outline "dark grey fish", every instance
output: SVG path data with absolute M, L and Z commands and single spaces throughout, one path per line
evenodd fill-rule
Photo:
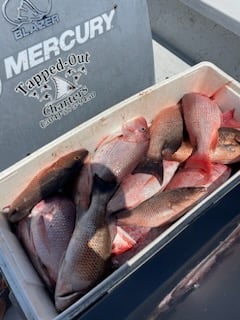
M 71 239 L 59 271 L 55 293 L 55 303 L 57 311 L 62 311 L 86 293 L 102 279 L 107 272 L 111 254 L 112 247 L 112 243 L 114 236 L 109 223 L 106 218 L 106 205 L 116 189 L 117 184 L 104 181 L 96 175 L 93 176 L 93 190 L 91 202 L 88 210 L 80 216 L 77 222 Z
M 27 186 L 16 198 L 11 205 L 3 209 L 3 213 L 4 212 L 8 214 L 8 219 L 12 222 L 16 222 L 28 215 L 33 207 L 35 205 L 40 201 L 50 196 L 58 191 L 58 190 L 63 188 L 65 184 L 73 178 L 75 174 L 79 172 L 79 171 L 83 165 L 83 161 L 87 156 L 89 152 L 85 149 L 80 150 L 74 151 L 60 158 L 52 164 L 38 173 L 33 178 Z
M 126 224 L 153 228 L 154 227 L 159 227 L 173 222 L 183 215 L 189 209 L 198 201 L 207 194 L 207 189 L 203 187 L 185 187 L 167 191 L 159 192 L 143 202 L 135 208 L 119 212 L 115 216 L 119 222 Z
M 63 196 L 54 196 L 40 202 L 32 208 L 30 215 L 20 220 L 17 226 L 17 235 L 26 251 L 35 268 L 46 285 L 49 290 L 53 292 L 55 287 L 59 268 L 61 264 L 63 256 L 66 250 L 74 229 L 76 214 L 76 208 L 71 200 Z

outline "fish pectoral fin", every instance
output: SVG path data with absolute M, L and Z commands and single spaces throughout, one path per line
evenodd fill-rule
M 117 183 L 116 179 L 114 175 L 112 175 L 112 180 L 110 181 L 106 181 L 100 177 L 96 174 L 94 174 L 93 179 L 93 190 L 96 191 L 98 190 L 99 191 L 102 193 L 107 193 L 115 189 L 117 185 Z
M 100 140 L 96 146 L 94 151 L 96 152 L 97 148 L 98 149 L 102 146 L 111 142 L 118 137 L 122 136 L 122 134 L 119 130 L 118 132 L 116 132 L 113 134 L 106 136 L 105 136 Z
M 163 179 L 163 161 L 161 160 L 146 159 L 141 163 L 134 169 L 133 174 L 138 173 L 143 173 L 155 176 L 158 180 L 161 185 L 162 185 Z

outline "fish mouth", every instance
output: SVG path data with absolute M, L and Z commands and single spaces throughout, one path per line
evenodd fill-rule
M 4 207 L 1 212 L 7 215 L 9 221 L 13 223 L 17 222 L 22 219 L 27 215 L 30 214 L 30 210 L 27 210 L 27 213 L 26 210 L 20 210 L 17 208 L 16 208 L 13 210 L 12 211 L 10 206 L 7 207 Z
M 63 294 L 55 297 L 55 306 L 58 312 L 62 312 L 64 310 L 79 299 L 79 298 L 85 294 L 85 291 L 84 293 L 78 292 L 68 292 L 70 293 Z

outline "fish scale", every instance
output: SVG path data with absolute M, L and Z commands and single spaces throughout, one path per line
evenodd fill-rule
M 108 140 L 104 140 L 102 144 L 100 144 L 92 158 L 93 172 L 106 181 L 114 180 L 116 178 L 119 183 L 126 175 L 131 173 L 140 161 L 147 151 L 149 144 L 149 130 L 145 118 L 139 116 L 124 123 L 122 127 L 122 132 Z
M 97 282 L 101 280 L 104 275 L 107 271 L 112 248 L 112 241 L 114 237 L 111 231 L 111 226 L 106 218 L 106 205 L 116 189 L 117 185 L 116 181 L 112 183 L 104 181 L 95 174 L 93 178 L 93 189 L 91 202 L 88 210 L 80 216 L 77 222 L 72 236 L 62 262 L 58 275 L 55 293 L 55 304 L 58 311 L 63 310 L 93 287 Z
M 183 188 L 180 188 L 168 191 L 159 192 L 143 202 L 135 208 L 129 210 L 121 211 L 115 215 L 117 220 L 121 223 L 133 225 L 153 228 L 162 226 L 166 224 L 174 221 L 184 214 L 188 209 L 205 196 L 207 192 L 206 188 L 202 187 L 187 187 Z
M 73 151 L 61 157 L 47 167 L 41 170 L 33 177 L 25 188 L 13 201 L 10 205 L 2 210 L 8 215 L 8 219 L 12 222 L 16 222 L 20 220 L 26 216 L 30 214 L 31 209 L 40 201 L 45 198 L 51 196 L 57 192 L 78 173 L 83 165 L 83 161 L 87 156 L 89 152 L 85 149 L 81 149 L 79 150 Z
M 164 170 L 162 161 L 165 155 L 174 153 L 180 146 L 182 142 L 183 136 L 183 120 L 182 116 L 181 107 L 179 104 L 171 106 L 161 109 L 153 120 L 152 124 L 150 127 L 150 142 L 148 150 L 144 158 L 133 172 L 138 173 L 147 173 L 156 176 L 161 184 L 163 183 Z
M 205 96 L 197 93 L 190 93 L 184 95 L 182 99 L 183 113 L 185 124 L 189 135 L 190 141 L 194 148 L 194 150 L 192 154 L 185 164 L 185 167 L 194 168 L 200 168 L 209 173 L 211 168 L 210 154 L 210 150 L 215 149 L 218 141 L 218 130 L 221 124 L 221 112 L 216 102 Z

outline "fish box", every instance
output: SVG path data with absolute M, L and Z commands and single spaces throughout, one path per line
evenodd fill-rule
M 202 62 L 190 68 L 186 71 L 148 88 L 121 102 L 71 130 L 0 173 L 0 208 L 4 207 L 11 203 L 21 190 L 27 185 L 29 181 L 38 171 L 68 152 L 81 148 L 86 148 L 92 153 L 101 138 L 120 129 L 123 122 L 136 116 L 144 116 L 150 123 L 161 108 L 175 104 L 180 100 L 185 93 L 194 92 L 201 92 L 208 96 L 215 94 L 215 99 L 223 111 L 235 109 L 235 118 L 240 121 L 240 84 L 210 62 Z M 49 297 L 43 284 L 4 215 L 0 215 L 0 237 L 1 245 L 0 266 L 20 308 L 28 319 L 53 319 L 57 320 L 64 319 L 70 319 L 83 312 L 106 294 L 110 294 L 111 290 L 123 281 L 132 273 L 174 238 L 183 230 L 210 205 L 222 197 L 230 190 L 240 183 L 240 170 L 237 171 L 223 184 L 174 223 L 149 244 L 81 298 L 64 311 L 58 314 L 55 309 L 53 302 Z
M 151 271 L 151 278 L 156 280 L 151 282 L 146 290 L 148 277 L 139 285 L 140 297 L 138 295 L 138 304 L 134 303 L 134 297 L 129 303 L 128 310 L 117 316 L 115 320 L 126 318 L 126 314 L 129 315 L 128 319 L 135 320 L 140 319 L 144 313 L 144 319 L 158 320 L 199 319 L 219 319 L 224 320 L 230 315 L 230 319 L 238 319 L 239 307 L 239 302 L 238 298 L 239 286 L 240 244 L 239 240 L 240 234 L 239 197 L 240 184 L 227 193 L 223 198 L 213 204 L 186 229 L 162 250 L 151 258 L 147 263 L 134 274 L 135 278 L 146 275 Z M 114 303 L 123 290 L 120 285 L 111 296 L 108 296 L 108 304 Z M 100 314 L 103 309 L 96 306 L 82 319 L 94 319 L 96 314 Z M 134 277 L 129 276 L 124 289 L 133 287 Z M 164 276 L 159 276 L 159 268 L 160 264 L 163 270 L 167 270 Z M 179 252 L 178 259 L 172 259 L 173 252 Z M 111 307 L 109 318 L 114 315 Z M 187 244 L 191 235 L 191 245 Z M 228 207 L 231 201 L 231 208 Z

